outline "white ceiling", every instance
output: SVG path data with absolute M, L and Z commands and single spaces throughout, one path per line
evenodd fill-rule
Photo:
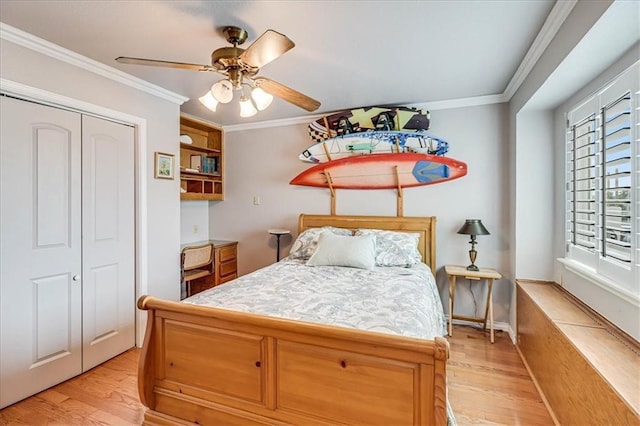
M 248 45 L 269 28 L 285 34 L 296 43 L 296 47 L 262 69 L 259 73 L 319 100 L 322 104 L 317 113 L 368 105 L 407 104 L 502 94 L 506 89 L 554 5 L 554 0 L 484 1 L 216 1 L 158 0 L 122 1 L 0 0 L 0 21 L 95 60 L 190 98 L 181 108 L 183 112 L 225 125 L 299 117 L 310 113 L 278 99 L 266 110 L 249 119 L 239 118 L 236 98 L 231 104 L 220 105 L 215 113 L 208 111 L 197 100 L 221 75 L 214 73 L 120 64 L 114 61 L 118 55 L 203 64 L 210 64 L 211 51 L 227 45 L 221 32 L 222 27 L 233 24 L 249 31 Z

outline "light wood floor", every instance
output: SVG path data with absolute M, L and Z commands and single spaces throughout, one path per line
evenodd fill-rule
M 497 332 L 494 345 L 490 343 L 485 332 L 471 327 L 455 326 L 451 344 L 451 357 L 448 365 L 449 399 L 459 425 L 552 425 L 552 421 L 510 339 L 506 333 Z M 88 424 L 115 425 L 141 424 L 143 416 L 143 409 L 138 400 L 136 379 L 139 350 L 133 349 L 86 373 L 0 411 L 0 424 L 59 425 Z
M 504 332 L 496 332 L 494 345 L 490 343 L 488 332 L 471 327 L 454 325 L 453 336 L 449 338 L 451 355 L 447 365 L 448 393 L 451 406 L 459 425 L 525 425 L 529 426 L 554 424 L 508 334 Z

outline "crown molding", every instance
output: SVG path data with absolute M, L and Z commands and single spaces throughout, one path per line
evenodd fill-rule
M 308 124 L 332 112 L 329 112 L 321 114 L 308 115 L 282 119 L 263 121 L 223 126 L 224 132 L 230 132 L 277 127 L 281 127 L 302 124 Z
M 425 109 L 431 111 L 485 105 L 508 102 L 504 94 L 498 94 L 496 95 L 490 95 L 439 101 L 408 104 L 405 106 Z M 286 126 L 302 124 L 308 124 L 311 122 L 337 111 L 329 111 L 321 114 L 308 115 L 283 119 L 263 121 L 231 125 L 221 126 L 225 132 L 230 132 Z
M 504 94 L 493 94 L 495 95 L 490 95 L 471 97 L 446 100 L 425 102 L 420 103 L 408 104 L 407 106 L 426 109 L 430 111 L 451 109 L 458 108 L 477 106 L 508 102 L 508 100 Z
M 522 84 L 553 39 L 576 4 L 578 0 L 564 0 L 557 1 L 549 14 L 542 27 L 513 76 L 503 93 L 507 101 L 509 101 Z
M 175 93 L 163 88 L 86 57 L 11 26 L 0 22 L 0 39 L 13 43 L 34 51 L 48 56 L 117 82 L 134 88 L 171 102 L 181 105 L 190 98 Z

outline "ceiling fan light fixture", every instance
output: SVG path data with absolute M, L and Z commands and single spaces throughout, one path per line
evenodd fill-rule
M 265 91 L 259 87 L 255 87 L 251 92 L 251 96 L 253 99 L 258 110 L 264 110 L 271 104 L 273 100 L 273 96 Z
M 214 112 L 215 112 L 218 104 L 218 100 L 215 99 L 210 90 L 206 94 L 199 98 L 199 101 L 206 107 L 210 110 Z
M 213 84 L 211 88 L 211 93 L 216 100 L 221 103 L 229 103 L 233 98 L 233 86 L 230 81 L 225 79 L 226 80 L 221 80 Z
M 275 60 L 293 48 L 295 44 L 285 35 L 271 29 L 267 30 L 246 48 L 239 48 L 246 40 L 248 36 L 246 30 L 233 26 L 227 26 L 222 31 L 226 39 L 232 46 L 221 47 L 211 52 L 211 64 L 207 65 L 152 59 L 119 56 L 115 59 L 118 63 L 160 67 L 198 71 L 212 71 L 223 75 L 222 79 L 211 86 L 209 95 L 204 95 L 198 99 L 210 110 L 215 111 L 219 103 L 230 103 L 234 97 L 233 92 L 241 90 L 243 86 L 255 87 L 248 100 L 255 105 L 244 107 L 250 116 L 255 114 L 251 111 L 257 106 L 259 110 L 264 110 L 271 104 L 274 96 L 308 111 L 314 111 L 320 107 L 320 102 L 282 84 L 264 77 L 255 77 L 262 67 Z
M 257 114 L 257 110 L 254 106 L 250 99 L 243 95 L 240 100 L 239 105 L 240 103 L 240 116 L 244 118 L 251 117 Z

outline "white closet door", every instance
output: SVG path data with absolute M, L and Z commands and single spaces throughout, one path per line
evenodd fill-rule
M 83 371 L 87 370 L 119 354 L 135 345 L 135 221 L 134 178 L 134 128 L 88 116 L 83 116 L 83 305 Z
M 24 398 L 81 372 L 81 236 L 80 232 L 81 214 L 81 118 L 79 114 L 1 96 L 0 101 L 0 364 L 0 408 Z

